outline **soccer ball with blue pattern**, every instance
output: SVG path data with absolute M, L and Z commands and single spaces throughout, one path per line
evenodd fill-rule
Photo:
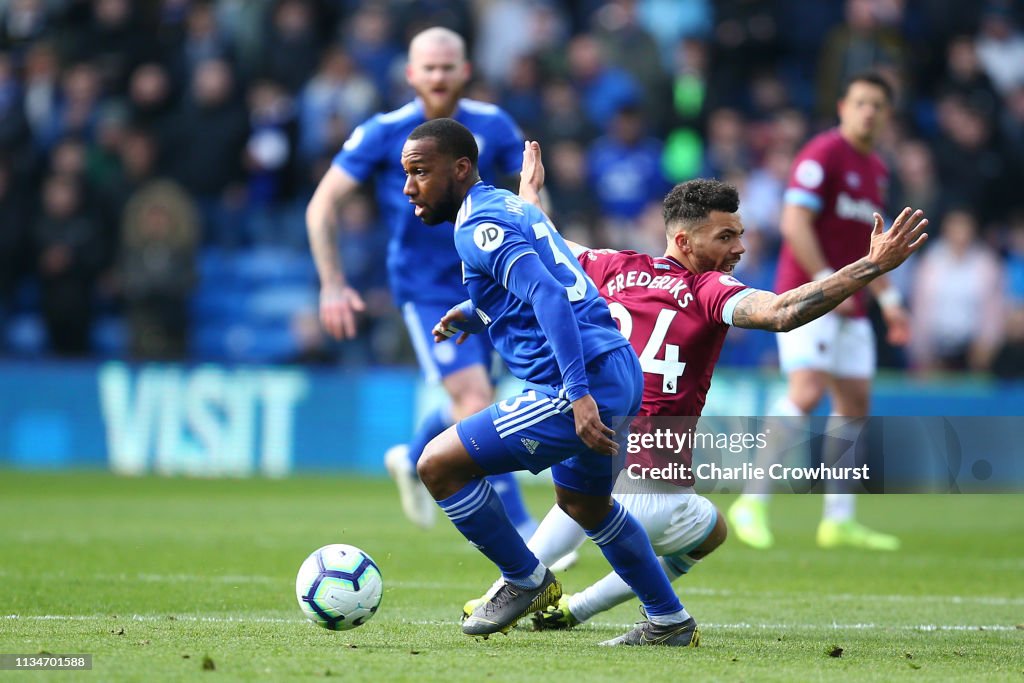
M 299 605 L 305 614 L 312 622 L 329 630 L 348 630 L 363 624 L 375 614 L 382 600 L 383 584 L 381 572 L 370 556 L 358 548 L 343 544 L 331 544 L 316 550 L 301 564 L 296 581 L 296 594 Z

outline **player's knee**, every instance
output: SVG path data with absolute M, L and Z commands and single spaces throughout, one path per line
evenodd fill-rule
M 416 466 L 417 473 L 421 481 L 431 494 L 435 494 L 441 486 L 445 478 L 444 458 L 437 437 L 427 444 Z
M 715 524 L 711 531 L 704 541 L 695 549 L 689 554 L 696 559 L 700 559 L 707 556 L 724 543 L 728 535 L 728 530 L 724 515 L 719 512 L 717 516 Z
M 812 381 L 791 383 L 788 394 L 788 398 L 792 405 L 802 414 L 810 414 L 820 402 L 824 396 L 825 390 L 824 384 L 819 384 Z
M 607 516 L 611 508 L 611 502 L 588 496 L 575 496 L 559 493 L 557 500 L 558 507 L 581 526 L 584 530 L 597 528 Z

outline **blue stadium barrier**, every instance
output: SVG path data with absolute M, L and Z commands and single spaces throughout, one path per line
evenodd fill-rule
M 159 473 L 168 475 L 281 477 L 294 473 L 323 471 L 383 474 L 382 455 L 388 447 L 409 437 L 417 415 L 440 398 L 440 390 L 423 386 L 415 369 L 309 369 L 304 367 L 207 364 L 198 365 L 102 363 L 0 362 L 0 466 L 24 469 L 107 468 L 123 474 Z M 876 383 L 873 412 L 878 415 L 1021 416 L 1024 412 L 1024 385 L 968 380 L 922 381 L 893 376 Z M 717 372 L 706 410 L 708 415 L 760 415 L 785 389 L 777 375 L 724 371 Z M 515 380 L 506 382 L 506 391 L 514 391 Z

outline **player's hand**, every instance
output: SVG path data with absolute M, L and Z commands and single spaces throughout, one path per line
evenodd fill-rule
M 588 394 L 572 402 L 576 432 L 585 445 L 596 452 L 605 455 L 614 456 L 618 454 L 619 446 L 613 439 L 615 432 L 601 421 L 598 407 L 592 396 Z
M 928 226 L 928 221 L 921 210 L 912 211 L 908 206 L 897 216 L 889 230 L 883 232 L 883 218 L 875 212 L 868 259 L 878 265 L 883 272 L 888 272 L 899 266 L 927 240 L 927 233 L 923 231 Z
M 540 192 L 545 182 L 545 170 L 542 162 L 539 142 L 529 140 L 524 142 L 523 160 L 520 178 L 519 196 L 524 200 L 541 208 Z
M 320 296 L 320 320 L 327 333 L 336 339 L 343 339 L 354 338 L 357 333 L 356 314 L 365 310 L 365 304 L 357 291 L 346 285 L 332 284 L 322 286 Z
M 453 307 L 446 313 L 442 317 L 432 330 L 435 343 L 440 343 L 448 339 L 461 332 L 459 336 L 456 340 L 456 344 L 461 344 L 469 338 L 470 333 L 462 330 L 459 324 L 467 320 L 465 313 L 457 307 Z
M 902 305 L 890 305 L 881 308 L 881 312 L 887 328 L 887 332 L 886 339 L 889 344 L 895 346 L 904 346 L 910 341 L 910 324 L 908 312 Z

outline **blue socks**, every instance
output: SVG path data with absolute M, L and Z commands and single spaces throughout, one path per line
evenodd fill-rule
M 527 509 L 521 495 L 518 484 L 513 473 L 492 475 L 487 478 L 505 509 L 510 520 L 522 538 L 528 540 L 537 528 L 537 523 Z M 416 465 L 426 446 L 432 439 L 453 424 L 450 404 L 446 404 L 429 412 L 418 427 L 408 445 L 408 454 L 412 472 L 416 472 Z
M 520 586 L 535 587 L 532 577 L 540 564 L 511 523 L 502 504 L 491 485 L 484 479 L 474 479 L 455 494 L 437 503 L 460 532 L 487 557 L 498 566 L 507 581 Z M 660 569 L 655 563 L 655 571 L 664 578 Z
M 416 472 L 416 466 L 426 446 L 431 440 L 453 424 L 450 403 L 429 411 L 414 433 L 412 438 L 408 444 L 408 455 L 412 472 Z
M 527 509 L 521 495 L 518 483 L 513 472 L 488 476 L 487 480 L 500 500 L 510 520 L 521 537 L 527 542 L 537 528 L 537 523 Z
M 656 623 L 659 617 L 672 617 L 684 613 L 683 609 L 655 555 L 646 532 L 618 501 L 613 501 L 612 510 L 597 528 L 585 530 L 587 535 L 597 544 L 615 571 L 638 596 L 650 619 Z

